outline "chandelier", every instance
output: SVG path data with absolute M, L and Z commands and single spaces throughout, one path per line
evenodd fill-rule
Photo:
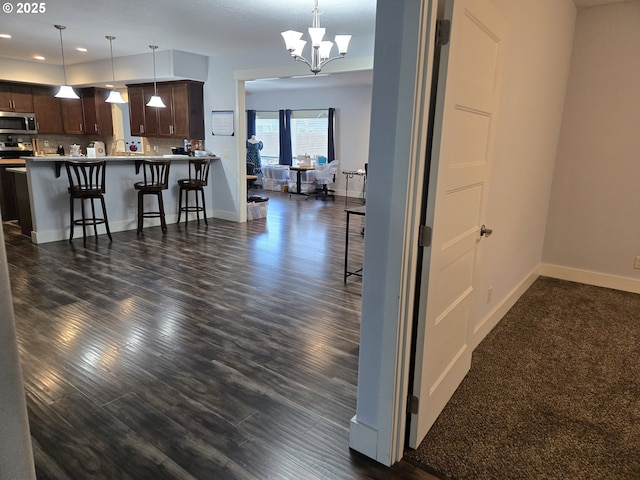
M 330 41 L 323 41 L 325 29 L 320 27 L 320 16 L 322 12 L 318 9 L 318 0 L 315 0 L 315 7 L 312 13 L 312 27 L 308 27 L 308 32 L 311 39 L 311 62 L 302 56 L 303 49 L 307 42 L 301 39 L 303 33 L 291 30 L 286 31 L 281 33 L 285 42 L 286 48 L 294 59 L 301 61 L 310 67 L 311 71 L 315 74 L 319 73 L 326 64 L 338 58 L 344 58 L 347 53 L 349 43 L 351 39 L 351 35 L 335 35 L 335 41 L 339 55 L 331 58 L 331 51 L 334 43 Z

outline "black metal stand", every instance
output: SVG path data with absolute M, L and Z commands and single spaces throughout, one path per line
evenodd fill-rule
M 355 276 L 362 277 L 362 267 L 354 271 L 349 271 L 348 268 L 349 237 L 349 231 L 350 215 L 355 215 L 366 216 L 366 207 L 355 207 L 357 208 L 352 208 L 344 209 L 347 215 L 346 220 L 345 249 L 344 276 L 344 282 L 346 285 L 347 277 L 351 276 Z

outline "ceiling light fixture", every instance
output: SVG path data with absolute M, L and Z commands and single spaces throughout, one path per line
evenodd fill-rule
M 158 47 L 155 45 L 148 45 L 152 49 L 153 57 L 154 79 L 154 94 L 146 105 L 150 107 L 162 108 L 166 107 L 161 98 L 157 94 L 156 71 L 155 55 L 155 51 Z
M 108 96 L 106 100 L 107 103 L 117 103 L 121 104 L 126 103 L 119 92 L 113 87 Z M 109 35 L 105 37 L 109 40 L 110 44 L 110 51 L 112 70 L 112 80 L 115 85 L 115 74 L 113 54 L 112 41 L 117 37 Z
M 330 59 L 331 50 L 333 46 L 333 42 L 329 41 L 323 41 L 325 29 L 320 27 L 320 16 L 322 12 L 318 9 L 318 0 L 315 0 L 315 7 L 312 13 L 312 26 L 307 29 L 312 42 L 311 57 L 311 62 L 302 56 L 302 51 L 307 42 L 301 39 L 303 33 L 290 30 L 281 33 L 285 41 L 286 48 L 294 59 L 301 61 L 310 67 L 311 71 L 315 74 L 319 73 L 326 64 L 336 59 L 344 58 L 347 53 L 349 43 L 351 39 L 351 35 L 336 35 L 335 40 L 339 55 Z
M 73 89 L 67 82 L 65 61 L 64 58 L 64 51 L 62 37 L 62 31 L 67 27 L 60 25 L 54 25 L 55 28 L 59 30 L 61 47 L 62 58 L 64 77 L 64 84 L 60 86 L 58 91 L 55 96 L 58 98 L 79 99 L 79 97 Z

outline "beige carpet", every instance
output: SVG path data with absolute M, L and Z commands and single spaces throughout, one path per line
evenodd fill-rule
M 471 370 L 418 449 L 407 454 L 406 458 L 443 478 L 456 479 L 572 479 L 640 479 L 640 295 L 547 278 L 537 280 L 474 352 Z

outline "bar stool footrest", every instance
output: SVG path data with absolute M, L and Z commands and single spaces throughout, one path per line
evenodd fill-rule
M 105 224 L 106 220 L 102 218 L 90 219 L 92 218 L 85 218 L 87 219 L 82 219 L 74 220 L 73 224 L 75 225 L 82 226 Z

